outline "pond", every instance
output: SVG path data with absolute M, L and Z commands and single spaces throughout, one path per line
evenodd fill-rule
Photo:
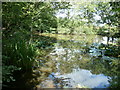
M 109 44 L 115 44 L 117 40 L 117 39 L 112 40 L 111 37 L 108 43 L 108 38 L 106 37 L 95 35 L 64 35 L 48 34 L 44 34 L 44 36 L 54 37 L 58 40 L 56 41 L 58 42 L 54 43 L 54 47 L 52 51 L 46 56 L 53 62 L 55 62 L 55 64 L 53 67 L 55 68 L 43 82 L 38 85 L 42 88 L 106 88 L 110 86 L 113 80 L 112 79 L 116 77 L 119 72 L 117 68 L 116 70 L 118 63 L 119 65 L 119 58 L 117 58 L 113 56 L 106 55 L 105 53 L 108 49 L 106 46 Z

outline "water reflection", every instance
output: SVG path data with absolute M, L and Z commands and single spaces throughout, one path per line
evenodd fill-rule
M 69 82 L 68 84 L 67 82 L 68 86 L 72 86 L 73 88 L 77 86 L 77 85 L 86 86 L 86 88 L 104 88 L 109 86 L 108 77 L 102 74 L 97 74 L 99 75 L 92 74 L 89 70 L 79 69 L 74 69 L 73 72 L 68 74 L 56 76 L 60 78 L 61 77 L 70 78 L 71 80 Z
M 53 84 L 54 84 L 53 86 L 57 88 L 67 88 L 71 87 L 76 88 L 74 87 L 83 88 L 106 88 L 110 85 L 109 80 L 111 77 L 116 75 L 116 66 L 113 65 L 116 64 L 118 65 L 116 58 L 105 56 L 106 47 L 105 47 L 104 43 L 107 43 L 106 38 L 100 36 L 94 35 L 90 36 L 73 36 L 59 35 L 55 37 L 58 39 L 56 44 L 55 42 L 54 46 L 55 46 L 53 51 L 48 55 L 50 58 L 52 60 L 56 62 L 56 69 L 51 75 L 50 73 L 49 79 L 52 80 Z M 102 50 L 101 48 L 102 46 Z

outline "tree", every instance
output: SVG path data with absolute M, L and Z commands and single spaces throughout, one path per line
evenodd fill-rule
M 118 1 L 114 2 L 110 2 L 110 6 L 112 7 L 112 11 L 114 12 L 114 16 L 113 14 L 115 20 L 114 23 L 118 28 L 119 34 L 120 32 L 120 1 L 116 2 Z
M 3 8 L 3 15 L 2 13 L 3 19 L 3 26 L 4 30 L 3 31 L 3 35 L 8 36 L 9 36 L 17 31 L 22 30 L 29 31 L 38 30 L 41 32 L 44 32 L 49 31 L 50 33 L 50 28 L 57 28 L 57 19 L 55 15 L 55 11 L 53 7 L 52 9 L 52 5 L 51 3 L 41 2 L 29 3 L 31 2 L 26 3 L 28 2 L 4 2 L 2 6 Z

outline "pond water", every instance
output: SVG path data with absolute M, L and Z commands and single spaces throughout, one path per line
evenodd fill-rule
M 106 88 L 110 86 L 110 80 L 113 75 L 114 77 L 116 73 L 114 71 L 110 71 L 114 69 L 115 68 L 111 66 L 113 62 L 111 61 L 116 59 L 118 58 L 106 56 L 104 53 L 106 49 L 105 48 L 104 46 L 108 44 L 109 43 L 116 43 L 116 39 L 108 41 L 107 37 L 104 37 L 96 35 L 78 35 L 80 36 L 74 35 L 58 35 L 53 34 L 49 35 L 45 35 L 48 36 L 57 38 L 57 43 L 54 44 L 54 48 L 48 55 L 51 61 L 55 62 L 55 66 L 54 67 L 56 68 L 41 84 L 40 82 L 40 87 L 45 88 Z M 99 47 L 103 46 L 104 50 Z

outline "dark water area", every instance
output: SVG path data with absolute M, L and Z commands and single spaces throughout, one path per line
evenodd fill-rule
M 119 61 L 120 58 L 113 55 L 107 55 L 105 54 L 106 52 L 109 48 L 107 48 L 107 45 L 116 45 L 117 39 L 114 39 L 114 41 L 111 37 L 108 42 L 108 37 L 104 37 L 96 35 L 83 35 L 79 36 L 73 35 L 48 35 L 51 37 L 56 37 L 57 39 L 57 43 L 54 44 L 54 49 L 47 55 L 51 61 L 55 62 L 55 70 L 49 74 L 49 76 L 41 83 L 38 85 L 42 88 L 107 88 L 111 86 L 112 83 L 113 85 L 119 81 L 115 79 L 117 79 L 119 76 L 118 77 L 119 73 L 118 66 L 120 64 Z M 119 56 L 119 51 L 117 55 Z M 108 52 L 111 53 L 112 53 L 112 51 Z

